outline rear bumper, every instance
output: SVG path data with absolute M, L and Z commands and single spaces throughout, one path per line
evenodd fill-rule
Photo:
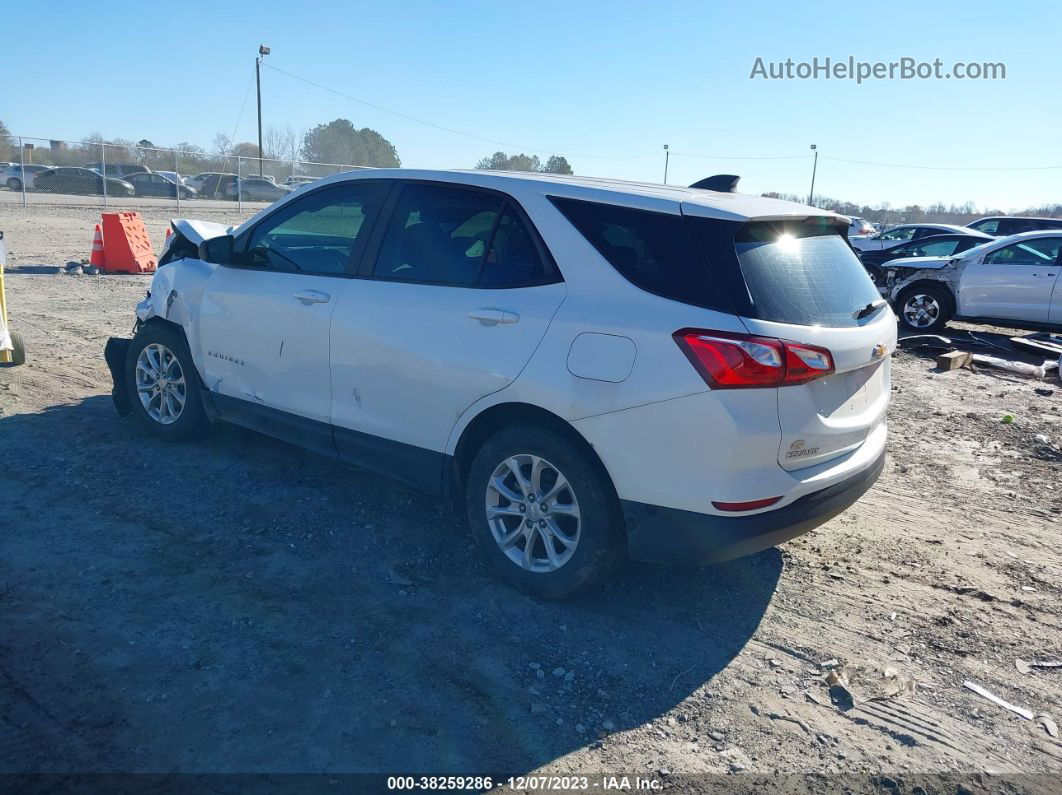
M 725 561 L 754 553 L 781 543 L 814 529 L 848 508 L 874 484 L 884 467 L 885 453 L 883 449 L 879 456 L 867 467 L 842 481 L 806 495 L 779 509 L 746 516 L 726 517 L 621 500 L 627 531 L 628 553 L 632 559 L 646 562 L 693 565 Z

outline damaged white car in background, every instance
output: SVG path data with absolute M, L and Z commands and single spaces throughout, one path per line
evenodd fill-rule
M 1056 330 L 1062 328 L 1062 283 L 1059 259 L 1062 242 L 1062 229 L 1021 233 L 991 241 L 952 257 L 916 257 L 889 261 L 880 266 L 885 277 L 879 287 L 883 296 L 891 302 L 902 326 L 909 330 L 921 332 L 938 332 L 952 319 L 997 323 L 1024 328 Z

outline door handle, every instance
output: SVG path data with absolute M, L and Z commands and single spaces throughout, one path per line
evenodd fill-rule
M 330 299 L 330 295 L 316 290 L 305 290 L 294 293 L 294 298 L 305 304 L 318 303 L 327 303 Z
M 495 308 L 482 308 L 474 310 L 469 313 L 469 318 L 480 321 L 483 325 L 513 324 L 518 322 L 520 316 L 516 313 L 502 310 Z

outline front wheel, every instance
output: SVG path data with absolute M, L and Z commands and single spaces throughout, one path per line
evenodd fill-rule
M 903 290 L 896 301 L 895 310 L 902 326 L 908 330 L 921 333 L 937 333 L 943 330 L 951 316 L 951 298 L 945 289 L 930 285 L 916 285 Z
M 130 344 L 126 362 L 126 382 L 133 413 L 142 426 L 154 437 L 170 441 L 183 441 L 200 435 L 208 425 L 198 387 L 198 378 L 183 336 L 171 327 L 158 323 L 149 323 L 140 329 Z
M 549 429 L 531 426 L 515 426 L 499 431 L 484 444 L 471 463 L 466 484 L 466 507 L 474 537 L 494 574 L 507 583 L 541 598 L 562 599 L 603 583 L 623 560 L 622 519 L 614 490 L 599 464 L 565 437 Z
M 9 190 L 17 192 L 22 190 L 22 182 L 17 178 L 13 177 L 8 179 L 6 183 Z

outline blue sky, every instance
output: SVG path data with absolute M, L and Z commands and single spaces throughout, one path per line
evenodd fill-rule
M 1006 209 L 1062 201 L 1062 169 L 1034 171 L 935 171 L 843 163 L 826 157 L 896 164 L 981 169 L 1062 165 L 1062 65 L 1058 56 L 1062 6 L 1052 2 L 889 3 L 745 2 L 484 2 L 262 1 L 137 3 L 124 12 L 112 3 L 86 2 L 7 4 L 0 58 L 0 117 L 15 134 L 77 140 L 91 132 L 167 145 L 186 140 L 208 147 L 217 132 L 232 134 L 251 77 L 258 43 L 273 47 L 267 63 L 380 106 L 513 145 L 503 146 L 441 131 L 314 88 L 273 70 L 263 70 L 263 121 L 301 131 L 341 116 L 376 129 L 395 144 L 404 165 L 415 167 L 468 167 L 496 149 L 565 153 L 577 173 L 661 181 L 664 143 L 672 148 L 669 182 L 687 183 L 717 172 L 742 174 L 742 190 L 807 193 L 811 174 L 810 143 L 821 151 L 815 193 L 862 202 L 973 202 Z M 767 61 L 848 58 L 891 62 L 905 55 L 921 61 L 1005 62 L 1006 80 L 778 81 L 749 80 L 757 56 Z M 256 139 L 253 85 L 235 139 Z M 736 160 L 788 156 L 796 159 Z

